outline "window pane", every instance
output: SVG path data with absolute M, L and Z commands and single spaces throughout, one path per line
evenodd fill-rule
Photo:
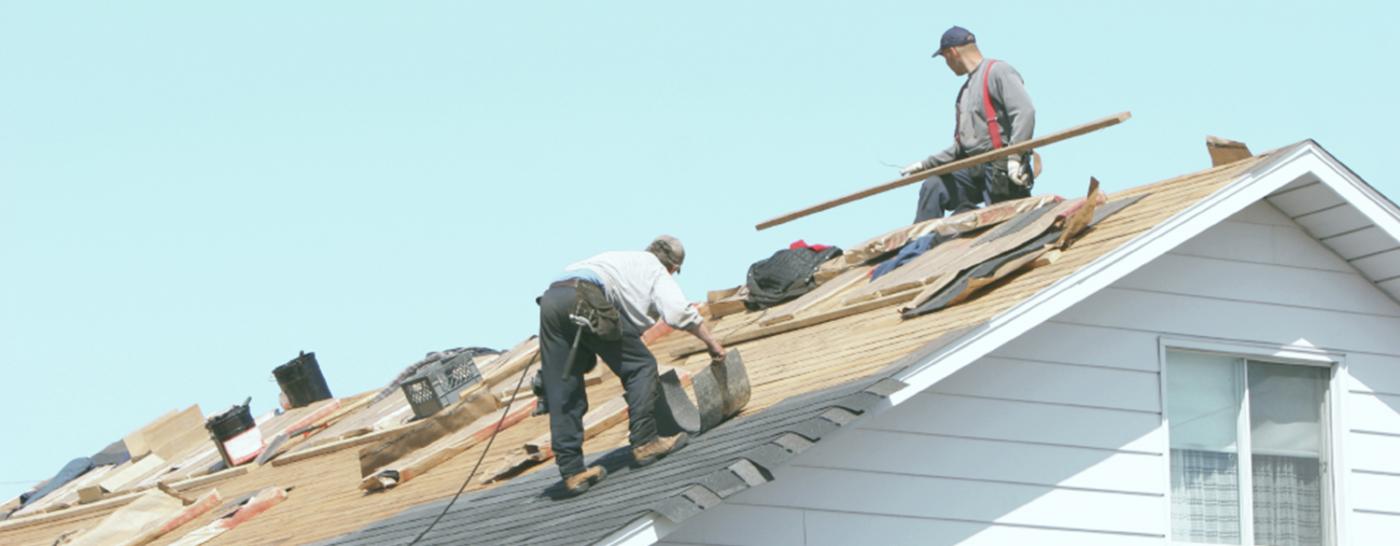
M 1328 370 L 1322 368 L 1249 362 L 1248 370 L 1249 379 L 1254 522 L 1256 544 L 1276 546 L 1322 545 L 1324 536 L 1322 482 L 1321 478 L 1322 430 L 1321 411 Z
M 1167 412 L 1170 425 L 1172 505 L 1172 540 L 1184 542 L 1219 544 L 1240 544 L 1241 539 L 1237 433 L 1243 394 L 1242 359 L 1197 353 L 1169 351 L 1167 359 Z

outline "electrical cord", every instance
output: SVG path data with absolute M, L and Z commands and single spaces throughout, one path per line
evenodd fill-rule
M 419 543 L 423 538 L 446 514 L 462 494 L 470 483 L 490 449 L 497 435 L 501 431 L 505 420 L 509 414 L 510 409 L 523 385 L 525 377 L 529 375 L 530 368 L 538 359 L 541 354 L 537 351 L 532 359 L 524 368 L 516 387 L 502 412 L 501 417 L 486 444 L 480 456 L 467 477 L 449 502 L 430 524 L 411 541 L 408 546 L 413 546 Z

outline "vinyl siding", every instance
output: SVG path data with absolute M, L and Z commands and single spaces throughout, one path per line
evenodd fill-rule
M 711 512 L 695 517 L 666 539 L 677 544 L 1109 544 L 1161 544 L 1168 531 L 1166 433 L 1162 425 L 1158 344 L 1160 336 L 1189 336 L 1274 344 L 1306 344 L 1346 353 L 1341 440 L 1345 536 L 1352 545 L 1400 528 L 1400 401 L 1400 306 L 1270 205 L 1258 203 L 906 402 L 810 450 L 777 473 L 776 482 L 739 494 Z

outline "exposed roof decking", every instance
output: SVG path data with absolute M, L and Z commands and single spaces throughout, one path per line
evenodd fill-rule
M 736 345 L 743 350 L 753 386 L 753 399 L 743 415 L 752 415 L 796 396 L 868 377 L 945 333 L 979 325 L 1209 195 L 1261 161 L 1257 158 L 1115 194 L 1110 197 L 1151 194 L 1086 234 L 1055 263 L 1032 270 L 994 286 L 967 302 L 921 318 L 903 320 L 891 306 Z M 356 488 L 360 478 L 356 449 L 346 450 L 281 466 L 269 466 L 213 484 L 228 498 L 273 485 L 297 487 L 282 505 L 219 538 L 215 544 L 275 543 L 295 537 L 295 542 L 315 541 L 340 535 L 413 506 L 453 494 L 481 451 L 477 445 L 421 477 L 387 492 L 365 495 Z M 544 419 L 533 418 L 502 432 L 482 468 L 494 468 L 514 448 L 548 430 Z M 63 531 L 80 525 L 81 521 L 58 521 L 0 533 L 8 541 L 46 544 Z M 706 361 L 703 354 L 668 362 L 668 355 L 685 343 L 685 334 L 673 334 L 652 345 L 663 365 L 696 366 Z M 626 424 L 611 428 L 585 445 L 588 453 L 599 453 L 626 444 Z M 715 323 L 721 335 L 746 327 L 762 313 L 747 313 L 726 318 Z M 589 389 L 595 407 L 605 396 L 616 396 L 621 390 L 613 380 Z M 208 521 L 208 515 L 163 538 L 158 544 L 167 543 Z M 553 475 L 553 464 L 535 468 Z

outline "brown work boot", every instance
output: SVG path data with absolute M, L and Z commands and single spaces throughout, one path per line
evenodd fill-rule
M 634 464 L 639 467 L 647 466 L 668 455 L 683 448 L 688 443 L 688 434 L 683 431 L 675 435 L 666 437 L 658 437 L 649 442 L 633 448 Z
M 564 479 L 564 486 L 568 496 L 576 496 L 588 491 L 591 487 L 605 478 L 607 473 L 604 467 L 595 465 L 587 468 L 585 471 L 572 475 Z

